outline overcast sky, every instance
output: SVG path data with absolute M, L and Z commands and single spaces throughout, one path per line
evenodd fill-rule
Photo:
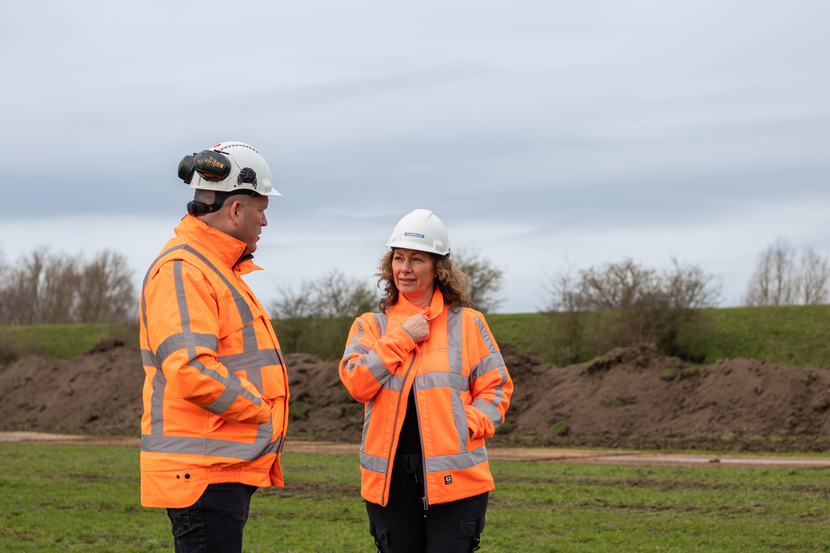
M 0 250 L 8 264 L 44 244 L 54 251 L 88 256 L 108 247 L 127 256 L 138 283 L 184 213 L 192 192 L 176 176 L 177 163 L 185 155 L 227 140 L 249 142 L 266 156 L 283 197 L 273 198 L 255 260 L 266 270 L 247 279 L 267 306 L 281 287 L 320 277 L 333 267 L 368 282 L 396 221 L 415 208 L 432 209 L 447 226 L 452 247 L 476 248 L 506 272 L 502 312 L 532 312 L 545 305 L 545 275 L 630 258 L 661 269 L 674 258 L 699 265 L 723 283 L 723 306 L 739 305 L 759 252 L 780 237 L 825 255 L 830 254 L 830 4 L 826 1 L 446 1 L 262 1 L 5 2 L 0 27 L 0 146 L 2 150 Z

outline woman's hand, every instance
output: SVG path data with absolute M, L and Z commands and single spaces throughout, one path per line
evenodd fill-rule
M 416 314 L 409 318 L 402 326 L 413 338 L 416 342 L 420 342 L 428 338 L 430 334 L 429 324 L 426 316 L 422 314 Z

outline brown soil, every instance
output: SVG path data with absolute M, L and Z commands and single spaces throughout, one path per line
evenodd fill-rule
M 613 351 L 598 361 L 556 368 L 519 353 L 514 346 L 504 344 L 503 353 L 516 387 L 505 430 L 490 441 L 495 445 L 511 446 L 522 445 L 592 446 L 636 448 L 707 449 L 749 451 L 830 451 L 830 371 L 785 367 L 771 362 L 743 359 L 725 360 L 709 366 L 694 366 L 658 354 L 652 345 Z M 34 356 L 0 367 L 0 430 L 30 430 L 137 436 L 142 408 L 140 396 L 144 378 L 138 351 L 109 341 L 71 360 L 52 360 Z M 325 361 L 309 354 L 289 354 L 287 359 L 292 397 L 289 438 L 358 442 L 362 427 L 362 406 L 352 400 L 338 379 L 336 362 Z

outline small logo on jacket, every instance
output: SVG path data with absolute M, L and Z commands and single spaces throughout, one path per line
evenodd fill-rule
M 445 481 L 445 485 L 448 485 L 452 483 L 452 478 L 449 474 L 448 476 L 445 476 L 444 481 Z
M 411 232 L 407 232 L 403 234 L 406 236 L 410 236 L 420 238 L 424 238 L 424 235 L 422 234 Z

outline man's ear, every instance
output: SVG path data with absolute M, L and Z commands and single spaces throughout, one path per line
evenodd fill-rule
M 239 211 L 245 208 L 239 200 L 233 200 L 230 206 L 230 216 L 235 226 L 239 224 Z

